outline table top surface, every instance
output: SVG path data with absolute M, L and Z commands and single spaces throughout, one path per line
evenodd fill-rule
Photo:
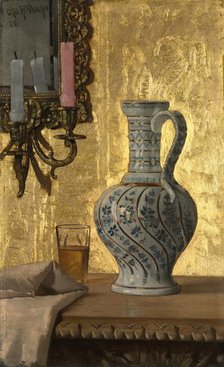
M 207 320 L 207 322 L 214 320 L 224 320 L 224 278 L 218 277 L 175 277 L 175 279 L 181 286 L 181 291 L 178 295 L 160 296 L 142 296 L 124 295 L 112 292 L 110 288 L 117 276 L 116 274 L 90 274 L 86 283 L 89 289 L 88 293 L 83 297 L 65 310 L 62 314 L 63 321 L 88 320 L 94 323 L 94 320 L 110 321 L 113 320 L 121 321 L 152 320 Z

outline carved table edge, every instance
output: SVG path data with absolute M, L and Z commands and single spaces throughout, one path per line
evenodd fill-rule
M 62 338 L 85 339 L 124 340 L 141 340 L 172 341 L 184 341 L 188 342 L 192 341 L 197 342 L 224 342 L 224 320 L 220 323 L 215 322 L 211 324 L 207 324 L 198 322 L 184 324 L 182 321 L 181 324 L 174 322 L 165 321 L 139 322 L 115 322 L 93 321 L 69 321 L 63 320 L 55 327 L 55 338 Z

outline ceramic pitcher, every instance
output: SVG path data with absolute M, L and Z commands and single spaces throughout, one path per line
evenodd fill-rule
M 169 111 L 169 101 L 123 101 L 122 108 L 127 117 L 129 125 L 129 137 L 130 159 L 128 172 L 123 178 L 120 184 L 112 187 L 102 194 L 96 204 L 94 214 L 97 230 L 100 237 L 115 258 L 119 268 L 119 275 L 112 287 L 113 291 L 126 294 L 143 295 L 164 295 L 178 293 L 181 287 L 172 279 L 172 270 L 178 258 L 193 236 L 197 222 L 197 211 L 195 203 L 187 191 L 176 182 L 173 174 L 176 163 L 184 145 L 187 133 L 186 123 L 182 113 L 175 111 Z M 171 120 L 175 128 L 175 137 L 163 168 L 161 167 L 160 158 L 161 130 L 163 125 L 167 120 Z

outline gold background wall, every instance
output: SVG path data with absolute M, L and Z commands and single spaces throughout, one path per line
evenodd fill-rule
M 210 0 L 190 0 L 96 0 L 92 8 L 92 24 L 94 28 L 94 35 L 91 41 L 92 53 L 92 68 L 95 74 L 95 82 L 90 86 L 94 115 L 94 123 L 79 125 L 76 132 L 88 135 L 88 140 L 78 142 L 79 151 L 76 160 L 69 166 L 58 171 L 59 179 L 52 183 L 52 192 L 51 197 L 41 188 L 35 177 L 33 170 L 29 173 L 25 196 L 20 200 L 15 197 L 17 186 L 9 156 L 0 165 L 0 231 L 1 235 L 0 266 L 57 258 L 55 231 L 55 225 L 61 223 L 89 223 L 92 227 L 90 271 L 116 271 L 116 265 L 112 257 L 98 238 L 93 223 L 92 214 L 95 201 L 102 191 L 114 184 L 118 183 L 127 169 L 128 155 L 127 122 L 120 108 L 120 100 L 125 99 L 165 99 L 171 101 L 171 109 L 176 109 L 184 113 L 188 126 L 188 139 L 176 168 L 176 178 L 191 194 L 197 203 L 199 219 L 196 232 L 190 244 L 179 260 L 175 268 L 175 274 L 224 275 L 224 160 L 223 156 L 224 142 L 223 113 L 223 75 L 222 54 L 224 50 L 223 27 L 224 1 Z M 163 131 L 163 160 L 166 155 L 172 140 L 173 132 L 171 124 L 167 123 Z M 0 136 L 0 146 L 6 143 L 6 137 Z M 46 174 L 47 167 L 42 167 Z

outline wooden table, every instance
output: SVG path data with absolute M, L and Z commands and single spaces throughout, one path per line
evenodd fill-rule
M 51 356 L 52 364 L 57 367 L 57 358 L 64 360 L 59 366 L 71 366 L 75 367 L 94 366 L 118 367 L 122 366 L 175 367 L 207 367 L 224 366 L 224 278 L 213 277 L 176 277 L 177 282 L 183 287 L 181 293 L 177 295 L 165 296 L 133 296 L 117 294 L 110 291 L 110 286 L 117 276 L 110 274 L 90 274 L 87 284 L 89 288 L 88 294 L 62 313 L 61 318 L 56 327 L 55 334 L 56 338 L 54 342 L 58 351 L 56 355 L 52 352 Z

